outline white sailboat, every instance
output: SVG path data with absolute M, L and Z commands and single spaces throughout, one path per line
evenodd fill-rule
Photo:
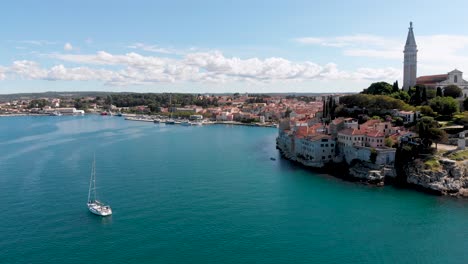
M 94 158 L 92 168 L 91 176 L 88 195 L 88 200 L 87 204 L 89 211 L 93 213 L 94 214 L 102 216 L 107 216 L 112 214 L 112 211 L 110 206 L 105 204 L 98 200 L 97 201 L 96 186 L 96 179 L 95 156 Z

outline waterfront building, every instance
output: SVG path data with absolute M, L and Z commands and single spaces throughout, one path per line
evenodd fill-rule
M 300 160 L 304 164 L 310 166 L 319 167 L 323 167 L 327 163 L 333 161 L 335 154 L 335 150 L 336 142 L 329 135 L 321 134 L 314 134 L 310 135 L 299 135 L 294 138 L 294 147 L 295 153 L 296 158 Z
M 403 90 L 408 91 L 410 87 L 416 86 L 417 66 L 417 52 L 418 52 L 413 30 L 412 22 L 410 22 L 410 26 L 408 32 L 407 38 L 404 50 L 404 61 L 403 84 Z
M 53 108 L 43 109 L 44 113 L 49 114 L 53 113 L 54 112 L 58 112 L 64 115 L 84 115 L 84 110 L 77 110 L 77 109 L 73 107 L 74 108 L 67 108 L 64 107 L 60 108 Z

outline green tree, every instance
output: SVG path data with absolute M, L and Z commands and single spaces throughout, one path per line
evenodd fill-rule
M 395 81 L 393 84 L 392 89 L 392 93 L 396 93 L 400 91 L 399 89 L 398 82 L 399 81 Z
M 340 97 L 340 103 L 347 107 L 351 107 L 365 108 L 371 111 L 379 111 L 388 109 L 411 110 L 411 106 L 398 99 L 395 99 L 389 96 L 383 95 L 356 94 L 352 94 L 354 95 L 349 95 Z
M 28 106 L 28 108 L 44 108 L 42 107 L 46 106 L 50 105 L 50 103 L 48 100 L 42 99 L 34 99 L 32 100 L 31 100 Z
M 457 98 L 462 96 L 462 91 L 458 86 L 454 85 L 450 85 L 444 88 L 444 96 L 448 96 L 453 98 Z
M 454 118 L 455 123 L 460 125 L 467 126 L 468 126 L 468 111 L 466 111 L 458 115 L 455 115 Z
M 393 147 L 394 143 L 395 144 L 394 140 L 390 137 L 386 137 L 388 138 L 385 138 L 385 145 L 388 147 Z
M 397 99 L 399 99 L 405 102 L 406 103 L 408 103 L 410 101 L 410 97 L 408 93 L 406 91 L 400 90 L 401 91 L 393 92 L 391 95 L 390 93 L 390 97 Z
M 420 111 L 422 115 L 426 116 L 430 116 L 432 117 L 436 116 L 436 114 L 433 109 L 429 106 L 426 105 L 424 106 L 419 107 L 419 111 Z
M 372 83 L 367 89 L 363 89 L 365 90 L 361 93 L 367 94 L 380 95 L 388 95 L 392 93 L 393 91 L 393 86 L 390 84 L 386 82 L 378 82 L 376 83 Z
M 443 130 L 439 129 L 439 125 L 437 121 L 436 121 L 431 117 L 422 117 L 418 123 L 419 133 L 420 138 L 423 139 L 423 142 L 426 148 L 429 148 L 434 142 L 436 145 L 436 150 L 437 148 L 437 144 L 439 143 L 446 142 L 448 138 L 447 133 Z
M 421 91 L 423 87 L 417 85 L 414 87 L 414 91 L 411 96 L 410 103 L 411 104 L 417 106 L 421 104 L 422 100 L 421 95 Z
M 423 87 L 422 92 L 421 101 L 425 103 L 426 103 L 428 98 L 427 97 L 427 88 L 425 87 Z
M 456 112 L 459 111 L 459 105 L 457 101 L 454 98 L 450 97 L 438 97 L 434 98 L 429 101 L 429 106 L 436 112 L 441 115 L 445 115 L 450 116 Z
M 442 97 L 443 95 L 443 93 L 441 87 L 437 87 L 436 93 L 436 97 Z
M 436 97 L 436 90 L 432 88 L 428 88 L 426 94 L 427 92 L 427 98 L 428 100 L 432 99 Z
M 74 107 L 77 109 L 82 109 L 84 105 L 81 99 L 77 98 L 74 100 Z
M 440 143 L 446 142 L 448 140 L 448 136 L 446 132 L 445 131 L 438 128 L 429 128 L 429 130 L 427 131 L 429 139 L 436 144 L 436 150 L 437 148 L 437 144 Z
M 468 98 L 465 98 L 463 102 L 463 106 L 464 110 L 468 111 Z

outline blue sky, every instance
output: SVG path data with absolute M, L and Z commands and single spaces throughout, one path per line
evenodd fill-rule
M 468 31 L 464 12 L 468 9 L 468 3 L 463 1 L 442 2 L 438 1 L 190 1 L 10 1 L 1 5 L 0 18 L 2 29 L 0 36 L 0 93 L 87 90 L 153 92 L 324 92 L 359 91 L 375 81 L 401 81 L 403 50 L 409 21 L 413 21 L 418 50 L 418 75 L 445 73 L 455 68 L 468 70 Z

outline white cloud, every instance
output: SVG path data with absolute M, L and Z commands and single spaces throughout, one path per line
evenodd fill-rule
M 67 42 L 64 46 L 64 50 L 66 51 L 70 51 L 74 49 L 73 48 L 72 44 Z
M 220 52 L 206 52 L 190 53 L 179 59 L 174 59 L 150 56 L 145 56 L 135 53 L 116 55 L 107 52 L 101 51 L 94 54 L 52 54 L 51 57 L 60 60 L 89 66 L 68 68 L 62 64 L 56 65 L 50 68 L 43 68 L 38 63 L 31 61 L 16 61 L 9 67 L 3 68 L 7 76 L 11 75 L 27 79 L 54 80 L 81 81 L 94 80 L 101 81 L 109 85 L 119 85 L 192 82 L 201 83 L 217 83 L 242 82 L 259 84 L 277 82 L 323 80 L 350 80 L 354 81 L 373 80 L 393 80 L 397 78 L 400 71 L 392 68 L 380 69 L 364 68 L 349 72 L 338 69 L 337 65 L 332 63 L 321 65 L 311 62 L 295 62 L 282 58 L 273 57 L 264 59 L 254 58 L 243 59 L 235 57 L 226 57 Z M 103 66 L 107 69 L 92 67 L 94 66 Z
M 14 61 L 13 64 L 5 71 L 13 73 L 21 77 L 29 79 L 42 79 L 46 78 L 47 74 L 47 72 L 45 69 L 41 68 L 39 64 L 33 61 L 23 60 L 19 61 Z
M 183 54 L 183 52 L 174 49 L 168 48 L 163 48 L 156 45 L 151 45 L 143 43 L 135 43 L 127 47 L 133 49 L 138 49 L 150 52 L 165 54 Z
M 415 36 L 418 47 L 418 74 L 431 74 L 444 73 L 456 68 L 462 70 L 468 71 L 468 35 L 435 35 L 419 36 L 416 31 Z M 341 36 L 325 38 L 313 37 L 298 38 L 294 41 L 306 45 L 315 45 L 338 48 L 342 51 L 343 55 L 353 57 L 363 57 L 403 61 L 403 50 L 406 38 L 406 34 L 401 39 L 372 35 L 361 35 Z

